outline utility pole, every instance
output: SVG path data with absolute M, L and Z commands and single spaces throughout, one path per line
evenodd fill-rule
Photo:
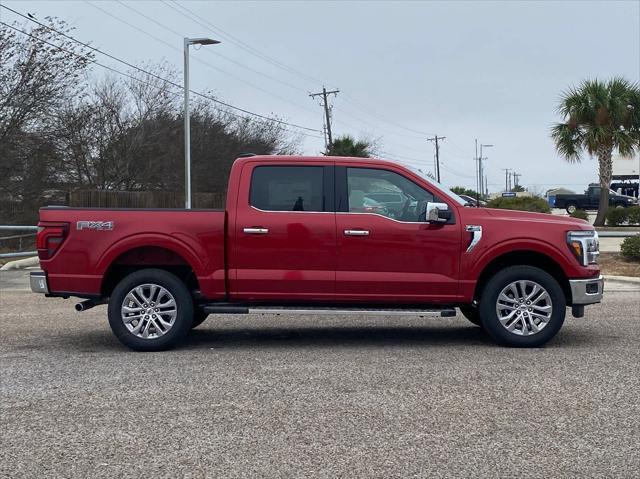
M 493 147 L 493 144 L 480 144 L 480 155 L 478 159 L 479 161 L 479 181 L 480 193 L 484 195 L 485 187 L 484 171 L 482 161 L 488 159 L 485 157 L 483 157 L 483 147 L 486 148 Z
M 506 192 L 510 191 L 509 184 L 510 175 L 509 173 L 511 170 L 512 169 L 504 168 L 501 170 L 505 171 L 505 192 Z
M 331 118 L 331 108 L 328 102 L 328 95 L 332 94 L 336 97 L 340 90 L 327 91 L 325 87 L 323 86 L 322 92 L 308 94 L 312 98 L 319 96 L 321 97 L 321 105 L 324 109 L 325 123 L 325 149 L 327 153 L 332 143 Z
M 439 152 L 439 140 L 443 140 L 447 137 L 439 137 L 436 135 L 432 138 L 427 138 L 427 141 L 432 141 L 435 143 L 435 147 L 436 169 L 436 178 L 438 183 L 442 182 L 441 181 L 440 171 Z
M 514 189 L 516 186 L 517 188 L 519 184 L 518 182 L 518 178 L 523 175 L 516 173 L 514 170 L 513 174 L 514 182 Z
M 477 182 L 476 187 L 476 206 L 479 207 L 480 203 L 479 196 L 480 198 L 480 165 L 478 157 L 478 142 L 476 138 L 475 141 L 475 150 L 476 172 L 476 178 Z

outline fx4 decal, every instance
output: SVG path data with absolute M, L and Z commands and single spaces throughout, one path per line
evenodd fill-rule
M 93 230 L 104 231 L 110 231 L 114 229 L 114 221 L 78 221 L 76 225 L 77 230 L 89 229 Z

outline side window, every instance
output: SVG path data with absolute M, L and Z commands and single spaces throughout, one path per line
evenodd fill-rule
M 250 189 L 250 204 L 259 209 L 269 211 L 303 211 L 320 212 L 324 210 L 323 183 L 323 166 L 258 166 L 253 170 Z
M 387 170 L 368 168 L 347 168 L 348 204 L 348 212 L 359 213 L 375 213 L 395 220 L 409 222 L 424 222 L 427 202 L 438 201 L 433 194 L 401 175 Z

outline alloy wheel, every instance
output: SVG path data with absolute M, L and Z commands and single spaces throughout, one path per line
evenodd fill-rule
M 528 336 L 538 333 L 547 326 L 552 316 L 553 306 L 551 298 L 546 289 L 536 282 L 529 280 L 519 280 L 509 284 L 499 293 L 496 305 L 496 311 L 498 319 L 502 326 L 512 334 L 523 336 Z
M 147 339 L 153 339 L 163 336 L 173 327 L 177 316 L 177 305 L 173 295 L 165 288 L 157 284 L 148 283 L 139 285 L 129 291 L 123 301 L 121 308 L 121 318 L 128 331 L 140 338 Z

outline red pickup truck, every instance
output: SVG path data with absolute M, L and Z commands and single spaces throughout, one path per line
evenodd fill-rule
M 42 270 L 31 275 L 31 290 L 50 296 L 85 298 L 75 306 L 79 311 L 107 302 L 109 323 L 118 340 L 133 349 L 149 351 L 171 348 L 211 313 L 326 313 L 455 315 L 455 307 L 501 344 L 528 347 L 543 345 L 562 327 L 568 305 L 575 317 L 582 317 L 585 305 L 602 301 L 603 281 L 597 262 L 599 253 L 598 237 L 592 226 L 581 220 L 544 214 L 470 207 L 465 201 L 416 170 L 392 162 L 374 159 L 331 157 L 256 156 L 235 160 L 230 176 L 225 210 L 148 210 L 51 207 L 41 208 L 37 246 Z

